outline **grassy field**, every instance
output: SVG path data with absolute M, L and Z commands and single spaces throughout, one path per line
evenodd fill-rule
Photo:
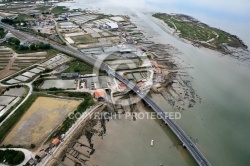
M 36 145 L 41 143 L 58 125 L 62 123 L 65 118 L 70 112 L 74 111 L 77 107 L 83 100 L 73 100 L 56 98 L 48 97 L 37 97 L 15 126 L 5 138 L 2 144 L 8 145 L 9 144 L 20 145 L 25 146 L 29 146 L 31 143 Z
M 34 20 L 34 18 L 29 15 L 25 14 L 19 14 L 17 18 L 15 19 L 21 21 Z
M 94 102 L 93 98 L 90 93 L 82 92 L 50 92 L 50 94 L 57 96 L 63 96 L 68 97 L 81 98 L 85 100 L 77 107 L 77 109 L 73 112 L 82 114 L 81 113 L 85 112 L 88 107 L 94 105 L 95 102 Z M 67 117 L 64 121 L 53 134 L 51 134 L 50 138 L 52 138 L 55 134 L 59 135 L 63 133 L 66 133 L 69 129 L 75 122 L 77 119 L 75 118 L 71 119 Z
M 64 72 L 63 70 L 63 73 L 67 73 L 76 72 L 82 74 L 89 74 L 93 73 L 93 67 L 88 64 L 86 64 L 86 63 L 75 60 L 70 62 L 66 65 L 69 65 L 69 69 L 68 67 Z
M 37 10 L 44 11 L 50 8 L 52 7 L 50 6 L 42 6 L 34 9 Z
M 69 11 L 69 9 L 64 6 L 58 6 L 54 7 L 51 11 L 51 13 L 56 14 L 61 14 Z
M 78 44 L 84 44 L 93 43 L 97 41 L 96 39 L 91 37 L 91 35 L 87 34 L 89 35 L 83 35 L 79 36 L 71 37 L 74 42 Z
M 233 47 L 237 47 L 246 48 L 247 46 L 237 37 L 221 30 L 219 29 L 214 28 L 200 22 L 188 16 L 184 15 L 171 15 L 163 13 L 157 13 L 153 15 L 153 16 L 165 22 L 170 28 L 174 29 L 176 33 L 179 33 L 179 37 L 184 38 L 195 43 L 196 43 L 215 49 L 219 50 L 222 49 L 222 44 L 226 44 Z

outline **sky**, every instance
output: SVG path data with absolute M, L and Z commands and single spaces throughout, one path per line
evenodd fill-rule
M 235 18 L 246 19 L 250 17 L 250 1 L 248 0 L 226 0 L 228 1 L 220 0 L 107 0 L 108 2 L 119 5 L 124 6 L 146 9 L 155 7 L 160 8 L 172 9 L 172 11 L 176 11 L 177 12 L 179 10 L 188 12 L 192 12 L 194 11 L 198 13 L 200 12 L 204 13 L 213 14 L 219 16 L 229 16 Z

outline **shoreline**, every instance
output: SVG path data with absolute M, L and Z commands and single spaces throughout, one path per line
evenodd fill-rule
M 232 54 L 232 51 L 231 53 L 230 48 L 238 49 L 238 52 L 242 51 L 240 50 L 249 51 L 248 46 L 237 36 L 216 28 L 212 27 L 193 18 L 189 16 L 185 15 L 183 16 L 189 17 L 190 21 L 186 21 L 189 22 L 191 22 L 196 24 L 205 26 L 207 28 L 218 30 L 224 33 L 230 37 L 231 39 L 231 37 L 235 39 L 239 42 L 241 46 L 235 47 L 231 46 L 227 44 L 221 44 L 221 46 L 223 49 L 224 50 L 216 48 L 209 43 L 210 42 L 211 42 L 217 38 L 217 40 L 219 36 L 217 33 L 217 36 L 207 41 L 203 41 L 199 40 L 195 41 L 191 39 L 188 39 L 184 37 L 180 37 L 181 34 L 176 31 L 180 31 L 177 29 L 174 29 L 170 27 L 161 19 L 153 15 L 156 14 L 162 14 L 160 13 L 150 13 L 150 16 L 154 19 L 152 19 L 157 25 L 157 22 L 161 24 L 158 26 L 163 26 L 168 34 L 170 34 L 176 38 L 186 43 L 191 44 L 196 47 L 200 48 L 201 47 L 206 48 L 212 50 L 214 50 L 223 54 Z M 183 15 L 181 14 L 175 14 L 174 16 Z M 176 28 L 176 26 L 172 23 L 175 27 Z M 193 21 L 194 20 L 196 21 Z

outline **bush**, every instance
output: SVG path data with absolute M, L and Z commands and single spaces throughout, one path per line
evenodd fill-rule
M 31 144 L 30 147 L 32 149 L 33 149 L 37 146 L 35 144 Z
M 7 149 L 9 150 L 3 150 L 5 151 L 0 150 L 0 163 L 3 163 L 4 160 L 6 164 L 7 162 L 8 164 L 9 165 L 17 165 L 24 161 L 25 157 L 24 153 L 20 151 L 11 150 Z
M 10 37 L 8 40 L 8 42 L 15 45 L 15 46 L 19 46 L 20 44 L 20 40 L 16 38 Z
M 0 38 L 3 38 L 5 35 L 5 30 L 4 29 L 0 27 Z

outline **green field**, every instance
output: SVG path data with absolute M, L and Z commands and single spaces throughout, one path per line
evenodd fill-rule
M 78 61 L 74 60 L 74 61 L 68 63 L 67 65 L 69 65 L 69 69 L 68 67 L 65 71 L 62 72 L 66 73 L 70 73 L 75 72 L 82 74 L 89 74 L 93 73 L 93 67 L 83 62 Z
M 20 21 L 24 21 L 33 20 L 35 19 L 29 15 L 25 14 L 19 14 L 17 18 L 16 19 L 16 20 Z
M 71 37 L 74 42 L 78 44 L 84 44 L 93 43 L 97 41 L 96 39 L 91 37 L 91 35 L 83 35 L 79 36 Z
M 54 7 L 51 11 L 51 13 L 56 14 L 61 14 L 69 11 L 69 9 L 64 6 L 58 6 Z
M 179 34 L 179 37 L 184 38 L 194 43 L 199 44 L 203 46 L 222 51 L 224 51 L 222 45 L 222 44 L 226 44 L 233 47 L 239 48 L 239 47 L 243 48 L 247 48 L 247 46 L 237 37 L 219 29 L 211 27 L 196 20 L 188 16 L 179 14 L 171 15 L 163 13 L 157 13 L 152 15 L 155 17 L 163 21 L 171 28 L 175 30 L 175 33 Z
M 34 9 L 37 10 L 44 11 L 50 8 L 52 7 L 50 6 L 42 6 Z

